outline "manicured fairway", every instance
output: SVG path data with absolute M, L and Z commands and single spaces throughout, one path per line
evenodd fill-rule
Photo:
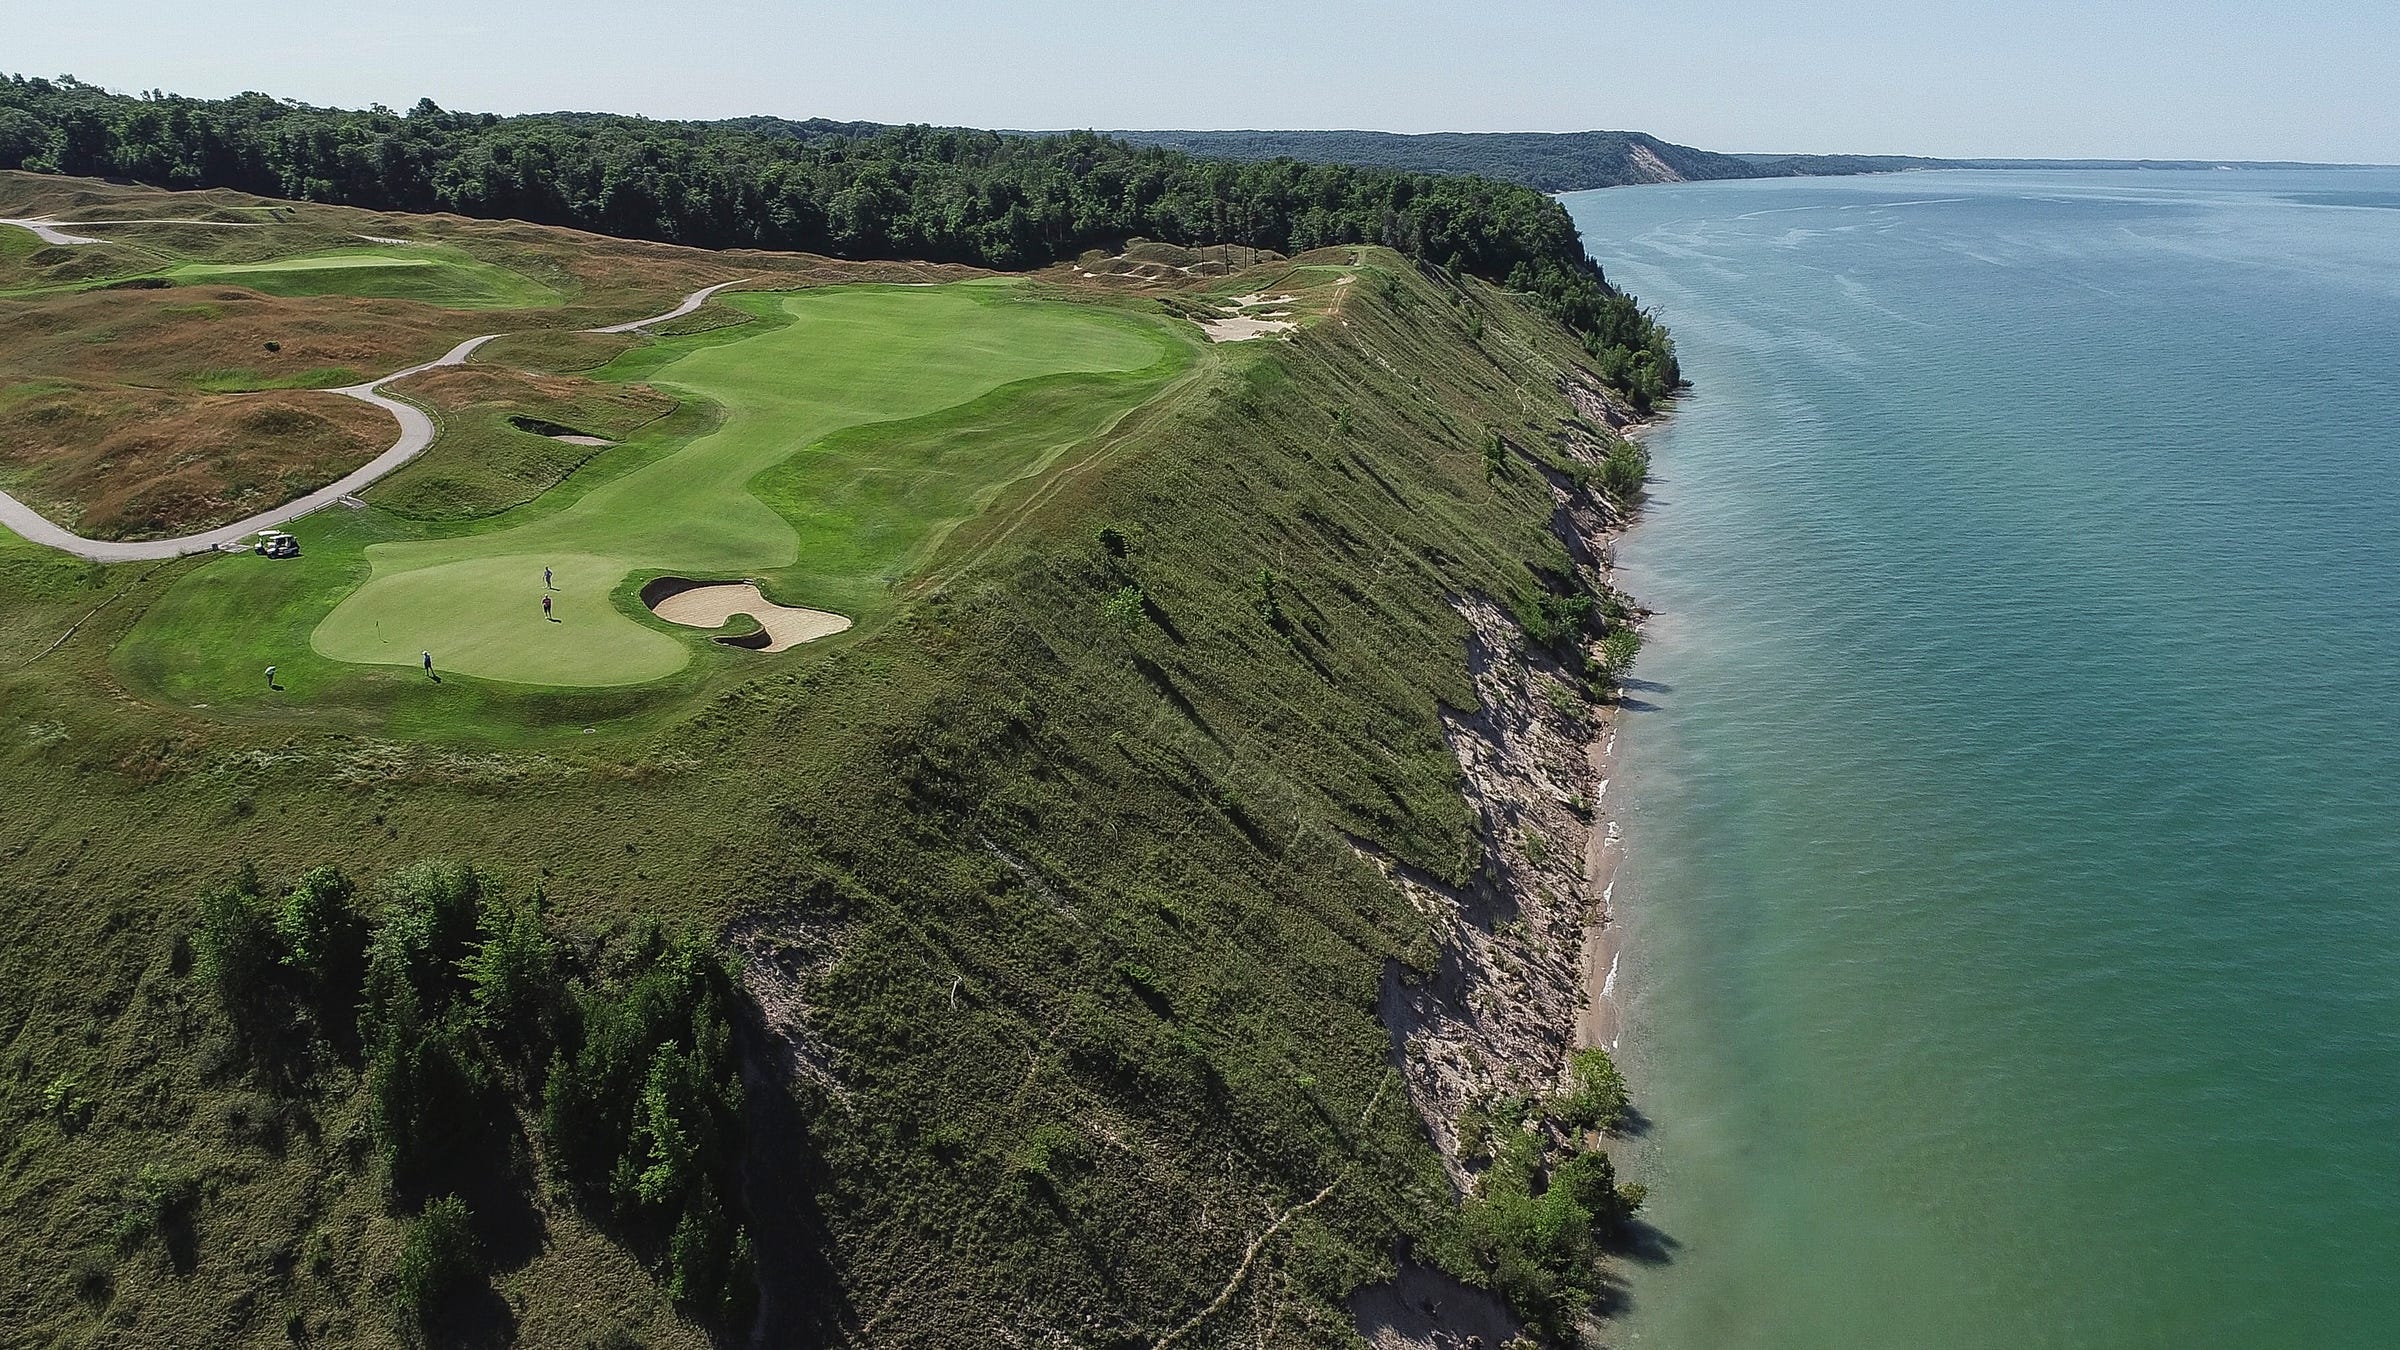
M 1099 309 L 1025 299 L 1008 286 L 966 284 L 935 288 L 841 287 L 738 299 L 772 327 L 735 340 L 694 338 L 644 378 L 706 397 L 726 410 L 718 429 L 589 491 L 562 509 L 459 538 L 381 542 L 366 551 L 372 577 L 316 627 L 311 646 L 336 661 L 408 666 L 429 649 L 442 669 L 496 680 L 582 688 L 639 683 L 673 674 L 690 660 L 694 637 L 621 612 L 616 593 L 636 573 L 760 577 L 777 601 L 854 613 L 998 492 L 1152 395 L 1190 361 L 1188 349 L 1147 321 Z M 540 611 L 544 566 L 557 577 L 552 621 Z
M 565 297 L 525 275 L 476 259 L 456 249 L 434 246 L 407 247 L 346 250 L 250 263 L 193 262 L 178 264 L 159 274 L 182 284 L 225 283 L 280 296 L 348 295 L 369 298 L 405 299 L 455 309 L 533 308 L 555 306 Z

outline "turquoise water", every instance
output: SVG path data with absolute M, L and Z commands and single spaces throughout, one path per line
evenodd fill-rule
M 1621 550 L 1629 586 L 1657 610 L 1617 787 L 1631 851 L 1615 894 L 1629 931 L 1627 1057 L 1652 1125 L 1635 1147 L 1667 1255 L 1630 1273 L 1631 1310 L 1612 1339 L 1657 1350 L 2024 1350 L 2028 1347 L 2355 1347 L 2400 1345 L 2400 209 L 2400 173 L 1943 174 L 1626 189 L 1568 199 L 1594 255 L 1673 325 L 1697 393 L 1652 442 L 1660 476 L 1652 513 Z

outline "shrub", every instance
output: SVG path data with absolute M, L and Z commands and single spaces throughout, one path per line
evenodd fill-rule
M 1620 624 L 1610 629 L 1589 661 L 1593 675 L 1612 680 L 1621 678 L 1632 669 L 1642 644 L 1639 632 L 1627 624 Z
M 260 1031 L 283 956 L 275 925 L 258 896 L 256 876 L 247 867 L 233 885 L 209 891 L 202 896 L 194 946 L 200 972 L 210 982 L 238 1032 L 247 1037 Z
M 1648 479 L 1650 464 L 1648 452 L 1635 442 L 1618 443 L 1607 452 L 1599 466 L 1598 477 L 1601 488 L 1610 499 L 1621 505 L 1629 503 L 1640 494 Z
M 1576 1051 L 1570 1058 L 1567 1087 L 1554 1104 L 1552 1118 L 1569 1129 L 1609 1131 L 1621 1124 L 1630 1105 L 1626 1084 L 1605 1049 L 1593 1047 Z
M 354 1014 L 365 965 L 368 927 L 352 905 L 353 887 L 338 869 L 322 866 L 308 873 L 287 893 L 272 919 L 277 961 L 297 980 L 323 1021 L 329 1024 Z
M 200 1199 L 198 1179 L 155 1163 L 145 1165 L 137 1176 L 125 1185 L 119 1200 L 119 1213 L 111 1236 L 120 1251 L 132 1251 L 154 1237 L 165 1237 L 181 1226 L 188 1226 Z
M 472 1230 L 470 1212 L 464 1202 L 454 1195 L 433 1201 L 410 1226 L 397 1268 L 397 1305 L 405 1330 L 430 1339 L 441 1321 L 443 1312 L 484 1280 L 482 1257 Z
M 1270 628 L 1280 634 L 1288 632 L 1289 621 L 1280 603 L 1275 575 L 1268 569 L 1260 568 L 1255 575 L 1257 594 L 1253 601 L 1253 607 Z
M 1145 616 L 1145 597 L 1139 586 L 1126 586 L 1117 590 L 1103 606 L 1104 618 L 1113 626 L 1121 630 L 1129 630 L 1139 625 Z

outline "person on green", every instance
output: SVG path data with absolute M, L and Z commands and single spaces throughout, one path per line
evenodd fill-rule
M 429 650 L 424 650 L 421 654 L 422 665 L 425 672 L 430 678 L 433 674 L 433 661 Z
M 265 670 L 267 684 L 270 689 L 274 689 L 278 687 L 276 683 L 277 667 L 271 664 Z

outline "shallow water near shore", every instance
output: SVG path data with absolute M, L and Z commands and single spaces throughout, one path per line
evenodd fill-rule
M 2400 209 L 2400 172 L 1936 174 L 1631 188 L 1568 198 L 1594 256 L 1672 325 L 1698 392 L 1650 441 L 1660 477 L 1649 513 L 1620 549 L 1621 582 L 1656 610 L 1611 790 L 1630 848 L 1616 879 L 1626 1059 L 1651 1125 L 1634 1147 L 1665 1257 L 1629 1270 L 1631 1306 L 1608 1339 L 1653 1350 L 2385 1346 L 2400 1326 Z

